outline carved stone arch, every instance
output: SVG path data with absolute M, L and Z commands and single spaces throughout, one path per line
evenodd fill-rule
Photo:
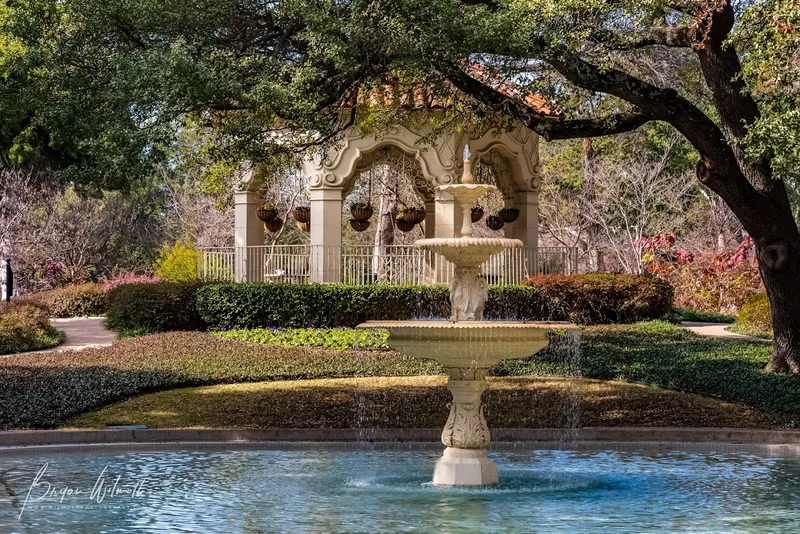
M 497 135 L 495 132 L 489 131 L 477 136 L 469 141 L 471 150 L 478 155 L 482 155 L 492 151 L 496 151 L 501 154 L 511 162 L 512 175 L 517 191 L 538 192 L 541 185 L 540 166 L 538 150 L 539 136 L 522 126 L 514 130 Z
M 380 147 L 364 154 L 358 162 L 351 176 L 343 182 L 343 195 L 348 196 L 353 188 L 358 175 L 369 170 L 376 164 L 388 165 L 396 170 L 403 171 L 406 178 L 410 179 L 414 190 L 422 202 L 432 202 L 434 198 L 434 186 L 431 180 L 424 174 L 420 161 L 412 155 L 392 144 L 385 144 Z
M 384 146 L 394 146 L 416 160 L 419 164 L 423 175 L 432 187 L 454 182 L 456 174 L 455 164 L 452 160 L 442 156 L 436 146 L 428 146 L 423 144 L 419 135 L 402 126 L 398 126 L 379 136 L 371 135 L 362 137 L 356 128 L 348 132 L 339 147 L 333 147 L 324 154 L 320 154 L 306 160 L 304 164 L 304 172 L 312 189 L 323 188 L 349 188 L 347 182 L 353 179 L 360 161 L 367 155 Z
M 249 167 L 247 169 L 242 171 L 240 174 L 235 187 L 235 192 L 240 193 L 250 192 L 251 193 L 257 193 L 263 183 L 263 180 L 257 168 Z

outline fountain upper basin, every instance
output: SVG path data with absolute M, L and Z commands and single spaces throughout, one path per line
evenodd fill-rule
M 436 238 L 417 240 L 413 246 L 433 251 L 443 256 L 457 267 L 477 267 L 484 263 L 492 256 L 501 252 L 507 248 L 523 248 L 523 242 L 517 239 L 499 238 L 485 238 L 459 237 L 457 238 Z
M 407 356 L 433 359 L 446 367 L 486 369 L 505 359 L 529 357 L 548 345 L 548 331 L 578 330 L 574 324 L 563 322 L 465 321 L 457 322 L 443 321 L 370 321 L 360 324 L 357 328 L 384 328 L 390 332 L 390 345 Z

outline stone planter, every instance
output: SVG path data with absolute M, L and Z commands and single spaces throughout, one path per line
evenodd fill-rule
M 262 222 L 267 223 L 273 221 L 277 218 L 278 214 L 277 209 L 272 209 L 258 208 L 256 211 L 258 217 Z
M 368 208 L 357 208 L 351 209 L 351 213 L 354 220 L 359 221 L 368 221 L 372 217 L 373 213 L 373 209 L 366 207 Z
M 473 223 L 475 223 L 481 220 L 485 213 L 483 209 L 481 208 L 473 208 L 471 211 L 471 219 Z
M 370 221 L 366 220 L 362 220 L 354 218 L 349 220 L 349 221 L 352 228 L 357 232 L 362 232 L 368 229 L 370 225 Z
M 517 220 L 520 214 L 520 209 L 511 207 L 513 208 L 505 208 L 501 209 L 498 213 L 498 217 L 505 223 L 512 223 Z
M 502 229 L 505 223 L 499 216 L 494 215 L 488 217 L 486 221 L 486 225 L 491 229 L 496 231 Z
M 310 209 L 307 207 L 296 207 L 293 212 L 293 218 L 300 223 L 309 223 L 311 216 Z

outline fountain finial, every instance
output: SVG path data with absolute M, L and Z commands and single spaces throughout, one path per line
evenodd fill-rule
M 472 174 L 471 165 L 471 161 L 470 159 L 471 155 L 468 144 L 464 148 L 464 168 L 461 180 L 461 184 L 474 184 L 474 179 Z

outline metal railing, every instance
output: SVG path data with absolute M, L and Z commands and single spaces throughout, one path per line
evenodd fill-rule
M 202 249 L 199 258 L 199 263 L 200 275 L 203 280 L 218 282 L 231 282 L 235 281 L 235 250 L 232 248 L 209 248 Z
M 448 284 L 453 275 L 453 266 L 437 254 L 411 246 L 353 246 L 266 245 L 221 249 L 202 249 L 200 262 L 202 279 L 213 281 L 243 281 L 305 284 L 313 281 L 337 281 L 349 285 L 387 284 L 400 285 Z M 516 284 L 535 274 L 568 274 L 577 272 L 577 250 L 564 247 L 508 249 L 494 256 L 482 266 L 482 271 L 490 284 Z

